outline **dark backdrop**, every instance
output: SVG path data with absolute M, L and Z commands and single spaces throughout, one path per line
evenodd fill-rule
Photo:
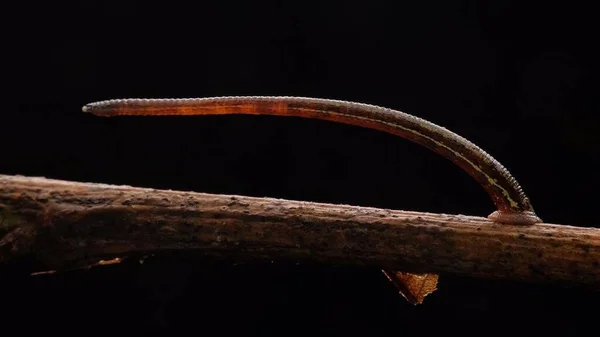
M 73 180 L 251 196 L 263 196 L 398 209 L 487 216 L 494 209 L 490 199 L 472 179 L 448 161 L 427 150 L 397 137 L 356 127 L 306 119 L 248 116 L 135 118 L 103 119 L 81 113 L 80 106 L 91 101 L 127 97 L 201 97 L 227 95 L 292 95 L 360 101 L 402 110 L 440 124 L 475 142 L 503 163 L 518 179 L 545 222 L 584 226 L 596 226 L 599 179 L 598 90 L 595 15 L 593 9 L 564 4 L 523 5 L 518 1 L 357 1 L 285 2 L 201 1 L 191 4 L 122 0 L 118 1 L 34 1 L 4 6 L 4 95 L 0 123 L 0 172 Z M 284 264 L 235 266 L 181 258 L 166 258 L 53 276 L 23 277 L 14 272 L 1 276 L 2 329 L 13 329 L 10 336 L 55 333 L 63 335 L 259 335 L 364 336 L 387 335 L 545 336 L 580 335 L 595 325 L 598 292 L 443 276 L 438 290 L 417 308 L 405 303 L 377 270 Z

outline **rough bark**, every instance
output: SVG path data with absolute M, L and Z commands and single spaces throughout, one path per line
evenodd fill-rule
M 175 250 L 195 253 L 210 257 L 237 260 L 315 261 L 336 264 L 366 265 L 417 273 L 457 274 L 478 277 L 578 285 L 600 289 L 600 229 L 548 224 L 517 226 L 496 224 L 482 217 L 425 213 L 274 199 L 163 190 L 52 180 L 44 178 L 0 175 L 0 264 L 5 264 L 15 259 L 32 256 L 53 268 L 61 268 L 92 258 L 115 257 Z

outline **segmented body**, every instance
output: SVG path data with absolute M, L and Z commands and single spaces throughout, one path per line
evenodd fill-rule
M 237 114 L 291 116 L 310 118 L 349 124 L 382 131 L 405 138 L 428 148 L 450 160 L 467 172 L 487 191 L 496 206 L 497 210 L 487 217 L 494 221 L 511 224 L 527 225 L 542 222 L 535 213 L 529 200 L 518 183 L 500 163 L 480 148 L 466 139 L 442 127 L 420 118 L 403 112 L 373 105 L 337 100 L 296 97 L 240 96 L 238 97 L 225 97 L 178 99 L 122 99 L 102 101 L 88 104 L 84 107 L 83 111 L 102 116 L 141 115 L 214 115 Z

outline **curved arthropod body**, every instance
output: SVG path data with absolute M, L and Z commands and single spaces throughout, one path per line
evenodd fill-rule
M 450 160 L 467 172 L 487 191 L 496 206 L 497 210 L 487 217 L 493 221 L 510 224 L 527 225 L 542 222 L 535 213 L 529 200 L 517 182 L 499 162 L 477 146 L 466 139 L 442 127 L 425 120 L 400 111 L 372 105 L 337 100 L 294 97 L 249 96 L 247 97 L 225 97 L 178 99 L 121 99 L 96 102 L 84 106 L 83 111 L 102 116 L 139 115 L 213 115 L 236 114 L 291 116 L 310 118 L 349 124 L 382 131 L 403 137 L 432 150 Z

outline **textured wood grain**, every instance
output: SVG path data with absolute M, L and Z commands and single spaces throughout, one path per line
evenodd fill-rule
M 600 289 L 600 229 L 547 224 L 516 226 L 496 224 L 482 217 L 425 213 L 274 199 L 149 189 L 88 183 L 79 183 L 28 177 L 0 175 L 0 263 L 7 263 L 17 258 L 33 256 L 54 268 L 93 258 L 119 257 L 131 254 L 171 250 L 182 250 L 216 258 L 243 260 L 268 260 L 307 261 L 376 266 L 391 270 L 420 273 L 453 274 L 477 277 L 582 285 Z

